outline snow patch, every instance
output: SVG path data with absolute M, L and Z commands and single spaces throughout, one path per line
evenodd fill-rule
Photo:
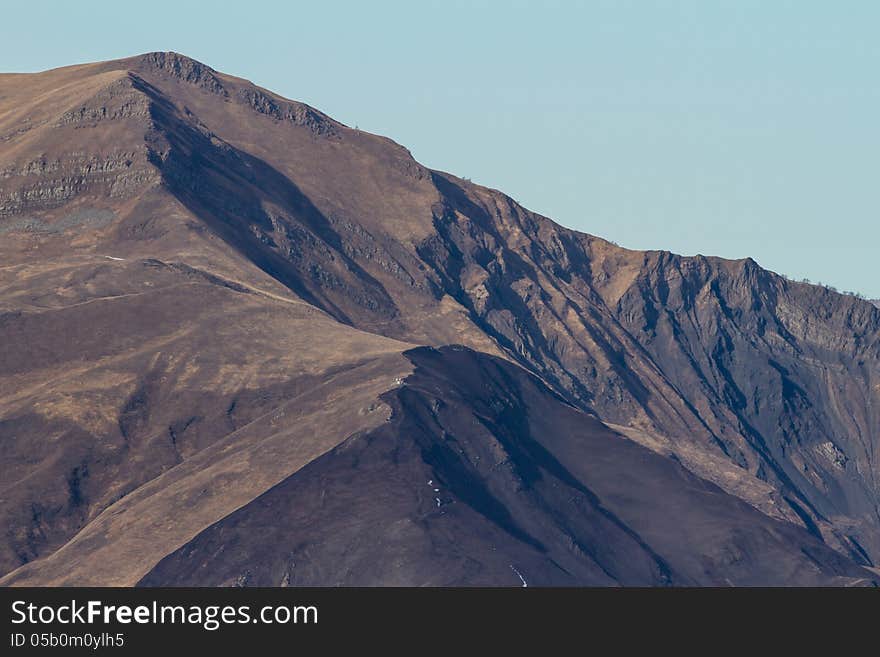
M 524 588 L 528 587 L 528 585 L 526 581 L 520 572 L 511 564 L 509 566 L 517 576 L 518 576 L 522 583 L 522 587 Z

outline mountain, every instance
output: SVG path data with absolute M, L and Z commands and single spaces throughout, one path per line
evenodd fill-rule
M 880 310 L 863 300 L 774 275 L 751 261 L 633 251 L 560 226 L 500 193 L 421 165 L 402 147 L 176 53 L 153 53 L 122 60 L 0 77 L 0 435 L 4 476 L 0 508 L 7 535 L 0 547 L 0 584 L 397 585 L 755 585 L 880 583 Z

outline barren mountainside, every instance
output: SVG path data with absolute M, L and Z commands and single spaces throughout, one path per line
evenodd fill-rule
M 205 585 L 456 584 L 751 585 L 880 583 L 880 309 L 875 304 L 775 275 L 751 261 L 633 251 L 559 225 L 498 192 L 420 165 L 400 146 L 175 53 L 152 54 L 31 74 L 0 74 L 0 440 L 2 455 L 0 571 L 3 584 Z

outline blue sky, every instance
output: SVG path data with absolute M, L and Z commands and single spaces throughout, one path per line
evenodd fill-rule
M 77 62 L 111 59 L 154 50 L 174 50 L 315 106 L 347 124 L 389 136 L 407 146 L 421 162 L 503 190 L 530 208 L 571 227 L 612 239 L 624 246 L 737 257 L 751 256 L 772 270 L 880 298 L 880 83 L 880 3 L 872 1 L 764 0 L 529 2 L 245 2 L 18 2 L 6 0 L 0 24 L 0 71 L 34 71 Z

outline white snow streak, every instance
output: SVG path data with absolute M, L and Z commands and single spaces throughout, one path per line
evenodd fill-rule
M 511 564 L 510 563 L 510 567 L 517 576 L 518 576 L 522 583 L 522 587 L 524 588 L 528 587 L 528 585 L 526 581 L 520 572 Z

